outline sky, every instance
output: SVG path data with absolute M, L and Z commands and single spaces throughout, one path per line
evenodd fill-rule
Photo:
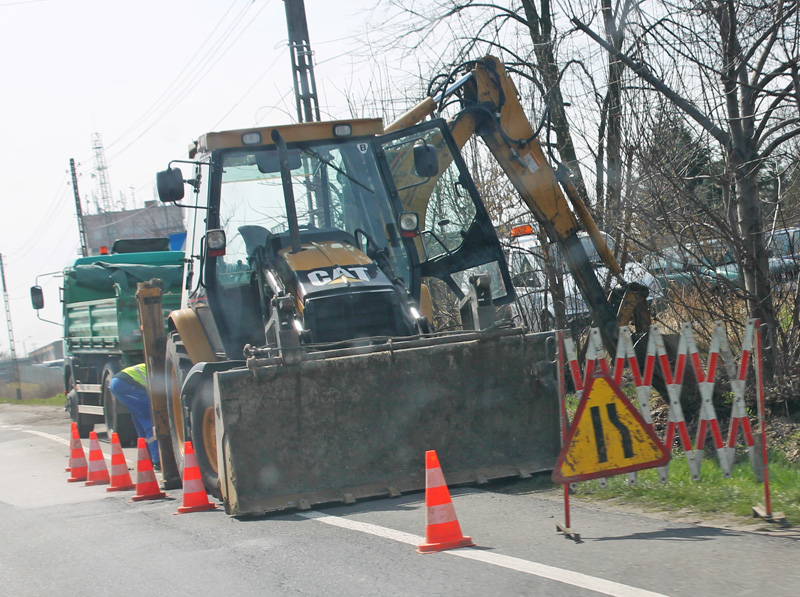
M 46 306 L 39 316 L 60 323 L 59 277 L 53 276 L 78 256 L 79 240 L 74 199 L 68 171 L 71 157 L 78 163 L 78 183 L 85 211 L 97 212 L 92 197 L 99 197 L 91 135 L 99 133 L 103 142 L 108 176 L 115 201 L 124 193 L 128 207 L 142 207 L 145 200 L 155 199 L 155 172 L 165 169 L 170 159 L 186 159 L 188 144 L 205 132 L 294 122 L 295 108 L 283 0 L 169 0 L 126 2 L 103 0 L 0 0 L 0 70 L 3 86 L 0 119 L 0 244 L 17 356 L 61 338 L 61 327 L 38 320 L 30 303 L 29 288 L 38 282 L 44 289 Z M 370 71 L 354 59 L 351 51 L 382 32 L 375 22 L 374 0 L 305 0 L 310 39 L 316 58 L 316 77 L 323 118 L 350 117 L 345 95 L 369 85 Z M 0 353 L 9 353 L 8 334 L 0 332 Z

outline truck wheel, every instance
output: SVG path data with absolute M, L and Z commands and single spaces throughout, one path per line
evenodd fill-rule
M 195 390 L 191 406 L 191 438 L 204 484 L 208 492 L 217 499 L 221 499 L 220 483 L 218 472 L 215 420 L 212 385 L 210 378 Z
M 127 411 L 122 404 L 118 402 L 110 390 L 110 385 L 111 379 L 118 373 L 118 368 L 115 363 L 108 363 L 104 368 L 102 375 L 102 398 L 104 410 L 104 418 L 107 430 L 109 442 L 112 433 L 117 432 L 120 443 L 123 447 L 130 447 L 135 445 L 138 437 L 131 415 Z
M 79 398 L 76 390 L 73 388 L 68 391 L 67 400 L 69 404 L 69 410 L 72 421 L 77 424 L 78 432 L 80 438 L 85 439 L 89 438 L 90 432 L 94 429 L 94 424 L 84 422 L 84 418 L 78 411 Z
M 165 366 L 166 388 L 167 407 L 170 427 L 170 433 L 177 470 L 181 478 L 183 477 L 184 461 L 184 444 L 188 436 L 181 394 L 181 390 L 185 376 L 192 364 L 184 345 L 177 332 L 172 332 L 167 339 Z

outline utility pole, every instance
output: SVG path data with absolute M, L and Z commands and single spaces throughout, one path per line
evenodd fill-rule
M 19 371 L 19 367 L 17 359 L 13 334 L 12 324 L 9 301 L 6 284 L 3 261 L 2 254 L 0 254 L 0 278 L 2 278 L 2 285 L 8 329 L 8 334 L 11 354 L 14 372 L 14 381 L 17 387 L 16 392 L 17 401 L 22 399 L 20 378 Z
M 75 160 L 71 158 L 70 161 L 70 168 L 75 201 L 78 225 L 81 248 L 82 256 L 85 257 L 89 256 L 87 239 L 84 226 L 82 210 L 78 187 Z
M 286 15 L 296 100 L 296 104 L 299 122 L 311 122 L 320 121 L 319 105 L 317 95 L 313 66 L 313 55 L 311 49 L 306 17 L 303 0 L 284 0 Z

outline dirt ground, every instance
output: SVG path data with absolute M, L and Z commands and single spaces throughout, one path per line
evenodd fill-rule
M 71 419 L 63 407 L 57 406 L 27 405 L 23 404 L 0 404 L 0 421 L 6 424 L 15 425 L 22 425 L 39 426 L 64 424 L 67 430 Z

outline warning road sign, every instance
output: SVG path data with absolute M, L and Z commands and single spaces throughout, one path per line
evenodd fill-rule
M 554 482 L 566 483 L 615 475 L 665 465 L 670 459 L 669 453 L 639 412 L 621 391 L 606 372 L 594 372 L 585 387 L 570 429 L 552 475 Z

